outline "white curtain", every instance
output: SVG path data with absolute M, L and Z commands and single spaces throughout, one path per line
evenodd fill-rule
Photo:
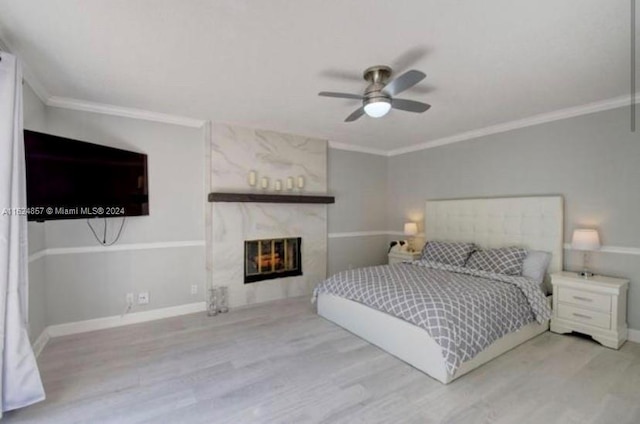
M 26 208 L 26 185 L 23 128 L 22 95 L 22 74 L 20 65 L 16 58 L 8 53 L 0 52 L 0 307 L 0 397 L 1 401 L 0 418 L 3 411 L 13 410 L 43 400 L 45 396 L 34 354 L 28 337 L 28 273 L 27 225 L 26 216 L 20 210 Z

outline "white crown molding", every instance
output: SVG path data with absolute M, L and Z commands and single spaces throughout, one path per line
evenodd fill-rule
M 477 139 L 486 136 L 555 121 L 622 107 L 630 105 L 631 97 L 628 95 L 536 115 L 526 118 L 486 127 L 397 149 L 385 150 L 358 145 L 333 141 L 329 141 L 330 149 L 358 152 L 381 156 L 391 157 L 469 140 Z M 34 90 L 47 106 L 122 117 L 158 122 L 194 128 L 202 128 L 207 121 L 193 118 L 173 115 L 138 109 L 55 96 L 44 97 L 47 91 L 33 78 L 26 79 Z M 640 93 L 636 93 L 636 103 L 640 101 Z
M 193 303 L 170 307 L 154 309 L 146 311 L 131 313 L 123 315 L 112 316 L 49 326 L 45 330 L 49 337 L 56 337 L 93 331 L 146 322 L 166 318 L 184 315 L 206 311 L 206 302 Z
M 52 96 L 44 86 L 34 75 L 30 70 L 29 66 L 21 59 L 20 61 L 22 66 L 24 79 L 44 104 L 51 107 L 94 113 L 137 119 L 195 128 L 202 128 L 206 121 L 204 120 L 181 116 L 162 113 L 146 110 L 119 106 L 64 97 Z M 0 49 L 9 53 L 15 50 L 5 41 L 0 38 Z
M 67 109 L 109 115 L 150 121 L 176 125 L 194 128 L 202 128 L 206 120 L 197 119 L 139 109 L 118 106 L 94 102 L 84 101 L 65 97 L 51 96 L 45 102 L 46 106 Z
M 364 153 L 381 156 L 388 156 L 388 152 L 380 149 L 370 148 L 369 147 L 352 144 L 341 143 L 332 141 L 329 141 L 329 148 L 336 150 L 350 151 Z
M 617 254 L 636 255 L 640 255 L 640 248 L 632 247 L 615 246 L 607 245 L 603 245 L 600 249 L 594 252 L 608 253 Z M 574 250 L 569 242 L 563 245 L 565 250 Z
M 120 251 L 146 250 L 157 249 L 175 248 L 198 247 L 205 247 L 205 240 L 194 240 L 192 241 L 158 242 L 127 244 L 120 244 L 109 246 L 82 246 L 76 247 L 54 248 L 43 249 L 34 253 L 29 256 L 29 263 L 33 262 L 43 257 L 47 256 L 73 254 L 100 253 Z
M 567 108 L 547 113 L 543 113 L 526 118 L 503 123 L 474 130 L 402 148 L 390 150 L 386 154 L 391 157 L 464 141 L 475 139 L 485 136 L 509 131 L 555 121 L 579 116 L 631 105 L 631 96 L 626 95 L 618 97 L 574 107 Z M 640 102 L 640 93 L 636 93 L 636 103 Z

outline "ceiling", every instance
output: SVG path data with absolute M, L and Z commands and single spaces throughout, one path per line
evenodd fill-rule
M 469 1 L 405 0 L 401 2 L 348 0 L 208 0 L 59 0 L 39 1 L 7 0 L 0 2 L 0 36 L 23 61 L 49 95 L 326 138 L 332 141 L 388 151 L 536 115 L 622 96 L 629 93 L 630 35 L 629 0 L 505 0 Z M 428 77 L 415 88 L 398 96 L 428 102 L 434 107 L 423 115 L 392 111 L 382 119 L 364 117 L 351 124 L 342 120 L 359 105 L 358 101 L 322 98 L 316 95 L 322 90 L 360 93 L 366 85 L 360 75 L 367 66 L 388 64 L 398 71 L 414 68 L 424 71 Z

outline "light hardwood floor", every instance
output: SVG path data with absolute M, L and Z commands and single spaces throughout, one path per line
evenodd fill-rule
M 73 423 L 77 422 L 106 423 L 361 423 L 636 423 L 640 422 L 640 345 L 628 341 L 619 352 L 605 348 L 587 339 L 546 333 L 505 354 L 447 386 L 443 385 L 355 336 L 316 315 L 308 299 L 290 299 L 238 310 L 212 318 L 199 314 L 53 339 L 38 358 L 48 398 L 45 402 L 6 414 L 3 423 Z

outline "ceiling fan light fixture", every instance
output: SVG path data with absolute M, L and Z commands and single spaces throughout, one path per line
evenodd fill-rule
M 393 108 L 404 112 L 423 113 L 431 107 L 429 104 L 413 100 L 395 98 L 395 96 L 413 87 L 425 78 L 426 74 L 417 70 L 409 70 L 390 80 L 389 79 L 392 74 L 391 68 L 384 66 L 374 66 L 364 71 L 364 79 L 369 83 L 365 89 L 363 95 L 347 93 L 322 91 L 318 93 L 319 96 L 346 99 L 361 100 L 363 104 L 347 116 L 344 122 L 354 122 L 364 115 L 374 118 L 384 117 Z
M 383 97 L 375 97 L 365 101 L 364 108 L 365 113 L 370 117 L 375 118 L 379 118 L 384 116 L 390 111 L 391 107 L 391 102 L 389 98 Z

